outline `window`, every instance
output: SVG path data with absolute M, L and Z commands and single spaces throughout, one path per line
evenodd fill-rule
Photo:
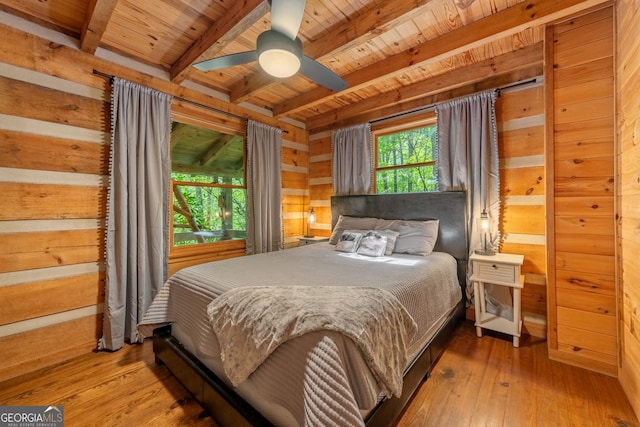
M 398 131 L 375 134 L 376 148 L 375 171 L 375 186 L 377 194 L 437 191 L 436 161 L 437 157 L 437 130 L 436 125 L 432 123 L 426 126 L 415 127 Z
M 173 247 L 235 239 L 244 239 L 246 234 L 245 144 L 243 136 L 175 121 L 172 124 L 171 148 L 172 170 L 171 177 L 173 206 L 171 218 Z

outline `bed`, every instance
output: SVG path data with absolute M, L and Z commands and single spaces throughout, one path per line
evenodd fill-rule
M 391 426 L 438 357 L 459 321 L 464 318 L 465 304 L 462 291 L 466 279 L 467 253 L 465 194 L 460 192 L 394 195 L 348 196 L 331 197 L 332 229 L 337 231 L 342 223 L 338 218 L 383 218 L 387 220 L 438 221 L 437 236 L 432 255 L 394 254 L 374 258 L 340 251 L 331 243 L 321 243 L 270 254 L 226 260 L 185 269 L 170 278 L 148 311 L 143 322 L 146 326 L 169 323 L 153 330 L 153 342 L 156 362 L 167 366 L 221 426 L 323 425 Z M 225 370 L 225 363 L 231 363 L 231 352 L 227 350 L 224 362 L 220 360 L 221 349 L 229 349 L 221 334 L 219 343 L 212 331 L 216 326 L 210 310 L 214 304 L 219 312 L 227 295 L 241 292 L 239 301 L 246 299 L 249 289 L 238 289 L 237 278 L 241 277 L 241 286 L 265 292 L 287 289 L 275 286 L 285 281 L 290 286 L 314 286 L 318 288 L 306 288 L 305 294 L 337 295 L 336 287 L 345 286 L 344 292 L 358 292 L 361 287 L 384 288 L 387 276 L 394 283 L 390 290 L 380 289 L 381 295 L 393 294 L 390 303 L 398 300 L 415 321 L 404 359 L 398 358 L 401 387 L 372 367 L 370 359 L 348 334 L 335 330 L 314 330 L 285 341 L 265 356 L 264 362 L 248 369 L 250 376 L 234 378 L 233 374 L 239 369 Z M 429 287 L 443 286 L 437 297 L 419 298 L 406 290 L 417 288 L 412 283 L 426 276 L 435 277 Z M 414 304 L 416 299 L 442 301 L 437 310 Z M 448 281 L 452 269 L 456 290 L 439 283 Z M 275 310 L 282 297 L 277 297 L 268 305 Z M 361 297 L 341 298 L 346 305 Z M 340 312 L 360 307 L 340 307 Z

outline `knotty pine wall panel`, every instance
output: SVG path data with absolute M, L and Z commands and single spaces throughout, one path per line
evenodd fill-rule
M 321 178 L 332 175 L 332 164 L 331 160 L 322 160 L 314 159 L 314 168 L 310 171 L 309 176 L 310 179 Z
M 499 135 L 499 157 L 505 159 L 505 158 L 524 157 L 532 155 L 541 155 L 544 153 L 540 151 L 540 143 L 544 138 L 544 129 L 542 125 L 534 125 L 525 127 L 501 131 Z
M 621 218 L 618 222 L 620 240 L 619 271 L 621 285 L 618 294 L 622 319 L 620 323 L 621 341 L 620 361 L 618 377 L 637 415 L 640 416 L 640 262 L 638 262 L 640 250 L 640 105 L 637 100 L 640 89 L 640 9 L 636 0 L 620 0 L 616 3 L 617 33 L 617 61 L 618 155 L 619 177 L 618 187 L 619 195 L 618 200 Z
M 584 323 L 594 324 L 594 332 L 610 335 L 612 330 L 615 330 L 616 326 L 616 319 L 611 316 L 603 314 L 590 313 L 580 309 L 576 309 L 561 307 L 558 310 L 558 317 L 561 323 L 574 328 L 581 328 Z
M 565 348 L 571 348 L 590 351 L 590 356 L 580 356 L 592 360 L 584 362 L 584 367 L 596 366 L 603 363 L 615 363 L 617 354 L 616 350 L 617 346 L 617 341 L 615 336 L 610 333 L 600 333 L 593 330 L 586 331 L 583 326 L 574 328 L 564 324 L 558 323 L 558 341 L 568 347 Z M 597 319 L 591 319 L 592 322 L 597 321 Z M 564 320 L 559 316 L 559 321 Z M 566 357 L 564 361 L 570 360 Z
M 102 175 L 107 175 L 108 163 L 102 160 L 107 159 L 109 146 L 105 144 L 98 144 L 76 140 L 4 130 L 0 130 L 0 152 L 4 153 L 0 158 L 0 167 L 6 167 L 37 170 L 44 170 Z
M 101 131 L 105 129 L 110 121 L 109 114 L 109 108 L 105 109 L 105 99 L 93 99 L 83 96 L 4 77 L 0 77 L 0 96 L 12 102 L 0 103 L 0 113 L 16 115 L 22 117 L 74 126 L 81 128 Z
M 56 279 L 37 281 L 31 283 L 0 287 L 0 300 L 5 302 L 3 309 L 0 313 L 0 324 L 3 325 L 72 310 L 78 307 L 86 307 L 99 304 L 104 302 L 104 271 L 87 274 L 83 274 Z
M 518 243 L 514 242 L 515 238 L 514 234 L 507 235 L 501 246 L 501 251 L 507 253 L 522 254 L 527 252 L 527 256 L 523 262 L 523 269 L 526 269 L 531 272 L 532 279 L 537 279 L 536 283 L 544 283 L 545 278 L 546 264 L 545 262 L 546 252 L 544 244 Z M 536 243 L 542 243 L 542 239 L 536 238 Z M 525 276 L 525 280 L 529 280 L 526 274 Z
M 103 259 L 102 243 L 104 242 L 104 231 L 100 229 L 89 229 L 87 230 L 69 230 L 34 232 L 3 233 L 0 243 L 0 273 L 58 266 L 97 262 Z
M 576 277 L 574 272 L 560 270 L 556 272 L 555 282 L 557 290 L 564 289 L 568 289 L 575 293 L 576 291 L 589 292 L 597 294 L 610 295 L 615 294 L 616 288 L 615 278 L 609 275 L 594 274 L 585 272 L 580 272 L 580 277 Z
M 505 196 L 544 196 L 545 193 L 544 166 L 527 166 L 515 168 L 504 168 L 501 174 L 500 187 L 500 193 Z
M 96 339 L 91 337 L 101 336 L 102 326 L 102 313 L 98 312 L 99 307 L 95 305 L 79 309 L 66 311 L 56 315 L 56 323 L 41 324 L 35 320 L 31 320 L 19 322 L 12 334 L 0 336 L 0 346 L 3 363 L 0 377 L 4 379 L 14 377 L 20 374 L 34 371 L 94 350 L 96 346 Z
M 548 340 L 550 357 L 612 375 L 617 375 L 617 303 L 615 290 L 611 285 L 616 278 L 615 199 L 614 93 L 611 86 L 614 78 L 613 59 L 614 48 L 613 31 L 613 7 L 601 9 L 556 25 L 548 30 L 548 59 L 553 65 L 548 87 L 553 99 L 547 99 L 549 133 L 553 137 L 548 143 L 548 158 L 553 167 L 553 182 L 549 183 L 551 212 L 548 219 L 554 232 L 551 238 L 549 284 L 550 335 Z
M 282 163 L 286 165 L 290 165 L 296 167 L 308 167 L 308 151 L 305 146 L 299 146 L 283 138 L 284 140 L 282 150 Z M 286 139 L 286 133 L 285 136 Z
M 57 184 L 53 182 L 46 184 L 39 182 L 35 183 L 23 182 L 0 182 L 0 195 L 13 202 L 0 204 L 0 220 L 16 220 L 17 218 L 34 220 L 55 219 L 87 219 L 104 218 L 106 210 L 106 188 L 96 186 L 90 187 L 83 185 L 87 182 L 79 182 L 78 185 Z M 3 179 L 15 181 L 22 175 L 19 170 L 8 167 Z M 43 182 L 53 177 L 49 174 L 38 174 L 41 178 L 30 172 L 28 180 L 34 181 L 39 179 Z

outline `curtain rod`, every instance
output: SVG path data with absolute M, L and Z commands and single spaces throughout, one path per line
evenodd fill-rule
M 247 121 L 248 119 L 244 117 L 222 110 L 193 101 L 181 97 L 173 96 L 173 98 L 178 100 L 184 102 L 222 114 L 237 118 L 241 120 Z M 94 69 L 92 73 L 106 78 L 108 78 L 112 82 L 115 76 L 104 73 Z M 285 129 L 283 132 L 287 132 Z
M 414 108 L 414 109 L 394 114 L 384 117 L 378 119 L 370 120 L 369 123 L 371 124 L 380 122 L 421 112 L 433 109 L 438 103 L 434 103 L 425 106 Z M 496 88 L 494 90 L 499 96 L 502 90 L 510 89 L 516 87 L 524 85 L 536 83 L 538 78 L 535 78 Z

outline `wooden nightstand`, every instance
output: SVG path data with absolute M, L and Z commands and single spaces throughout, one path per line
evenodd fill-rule
M 521 267 L 524 259 L 523 255 L 507 254 L 500 253 L 495 255 L 489 256 L 474 254 L 470 257 L 472 264 L 472 275 L 470 279 L 474 285 L 475 319 L 476 333 L 478 337 L 482 337 L 482 328 L 488 329 L 512 335 L 514 347 L 518 347 L 522 324 L 521 315 L 521 291 L 524 286 L 524 277 L 521 273 Z M 511 320 L 486 311 L 485 286 L 488 283 L 512 288 L 513 314 Z
M 321 242 L 327 242 L 329 241 L 329 237 L 313 236 L 315 237 L 303 237 L 299 238 L 299 242 L 298 245 L 299 247 Z

